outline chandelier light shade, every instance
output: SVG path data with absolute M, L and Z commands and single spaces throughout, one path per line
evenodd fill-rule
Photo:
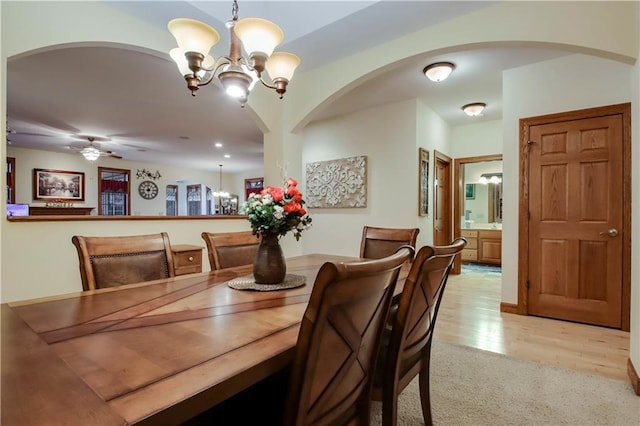
M 275 81 L 281 80 L 290 81 L 296 68 L 300 63 L 300 58 L 294 54 L 285 52 L 277 52 L 272 54 L 269 60 L 266 64 L 266 70 L 273 79 Z
M 219 33 L 212 27 L 202 22 L 193 19 L 185 18 L 172 19 L 168 24 L 168 28 L 170 32 L 176 40 L 180 49 L 184 52 L 196 52 L 205 57 L 214 45 L 217 44 L 220 38 Z
M 101 153 L 98 149 L 93 146 L 89 146 L 84 148 L 80 151 L 84 158 L 90 161 L 95 161 L 100 157 Z
M 209 84 L 216 77 L 227 93 L 240 101 L 241 106 L 244 106 L 253 87 L 259 81 L 266 87 L 275 90 L 281 100 L 300 60 L 295 54 L 280 52 L 273 53 L 275 49 L 284 39 L 284 33 L 280 27 L 270 21 L 260 18 L 246 18 L 238 20 L 238 7 L 237 0 L 233 0 L 232 20 L 227 22 L 230 33 L 230 49 L 228 55 L 215 59 L 208 53 L 219 40 L 219 35 L 216 30 L 205 23 L 190 18 L 179 18 L 171 20 L 167 27 L 179 46 L 169 52 L 194 97 L 199 87 Z M 248 56 L 243 56 L 242 47 Z M 269 80 L 263 73 L 266 69 Z
M 257 56 L 261 56 L 267 58 L 272 54 L 275 49 L 284 39 L 284 33 L 280 27 L 270 21 L 260 18 L 245 18 L 236 22 L 234 28 L 235 33 L 242 43 L 245 50 L 251 59 Z
M 481 115 L 487 104 L 483 103 L 477 102 L 476 103 L 472 103 L 464 105 L 462 108 L 465 114 L 471 117 L 476 117 Z
M 454 64 L 450 62 L 438 62 L 429 65 L 423 69 L 423 72 L 428 79 L 435 82 L 439 82 L 444 80 L 448 78 L 455 68 Z

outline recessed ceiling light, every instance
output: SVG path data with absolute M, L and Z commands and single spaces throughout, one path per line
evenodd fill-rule
M 226 155 L 225 153 L 224 158 L 231 158 L 231 155 L 227 154 Z
M 472 103 L 464 105 L 462 109 L 465 113 L 466 114 L 471 117 L 476 117 L 481 115 L 487 104 L 479 102 L 475 102 L 477 103 Z
M 431 81 L 438 82 L 445 80 L 452 72 L 455 68 L 454 64 L 450 62 L 438 62 L 429 65 L 423 69 L 423 72 L 427 78 L 429 78 Z
M 223 144 L 221 142 L 217 142 L 213 145 L 218 148 L 224 147 L 223 146 Z

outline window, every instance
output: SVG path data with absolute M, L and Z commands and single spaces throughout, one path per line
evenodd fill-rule
M 118 169 L 99 167 L 98 172 L 99 181 L 98 186 L 99 197 L 98 198 L 98 210 L 100 215 L 111 216 L 122 216 L 130 214 L 130 170 Z
M 178 185 L 167 185 L 166 190 L 166 216 L 178 216 Z
M 187 215 L 192 216 L 201 215 L 201 185 L 187 185 Z

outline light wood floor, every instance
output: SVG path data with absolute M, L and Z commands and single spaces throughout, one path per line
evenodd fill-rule
M 500 312 L 501 289 L 501 274 L 494 272 L 463 271 L 461 275 L 450 275 L 438 316 L 435 334 L 436 339 L 503 354 L 516 358 L 534 361 L 558 366 L 586 373 L 624 380 L 628 380 L 626 369 L 629 352 L 629 333 L 607 328 L 555 320 L 532 316 L 525 316 Z

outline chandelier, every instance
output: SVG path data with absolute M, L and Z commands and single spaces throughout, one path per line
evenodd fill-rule
M 212 193 L 214 197 L 223 198 L 229 198 L 230 195 L 229 192 L 224 191 L 222 185 L 222 169 L 223 165 L 219 164 L 220 169 L 219 176 L 219 190 Z
M 241 106 L 245 106 L 250 92 L 259 80 L 266 87 L 276 90 L 281 100 L 296 68 L 300 63 L 300 59 L 292 53 L 274 52 L 275 47 L 284 40 L 284 32 L 275 24 L 262 18 L 246 18 L 238 20 L 238 2 L 234 0 L 232 10 L 232 20 L 225 23 L 230 33 L 230 50 L 228 55 L 215 59 L 209 53 L 210 49 L 221 39 L 216 29 L 200 21 L 187 18 L 172 19 L 168 24 L 168 29 L 177 41 L 178 47 L 171 50 L 170 55 L 177 65 L 187 84 L 188 89 L 194 97 L 199 87 L 209 84 L 215 77 L 220 82 L 226 93 L 239 100 Z M 248 55 L 249 60 L 243 56 L 240 41 Z M 265 69 L 271 79 L 266 80 L 264 74 Z

